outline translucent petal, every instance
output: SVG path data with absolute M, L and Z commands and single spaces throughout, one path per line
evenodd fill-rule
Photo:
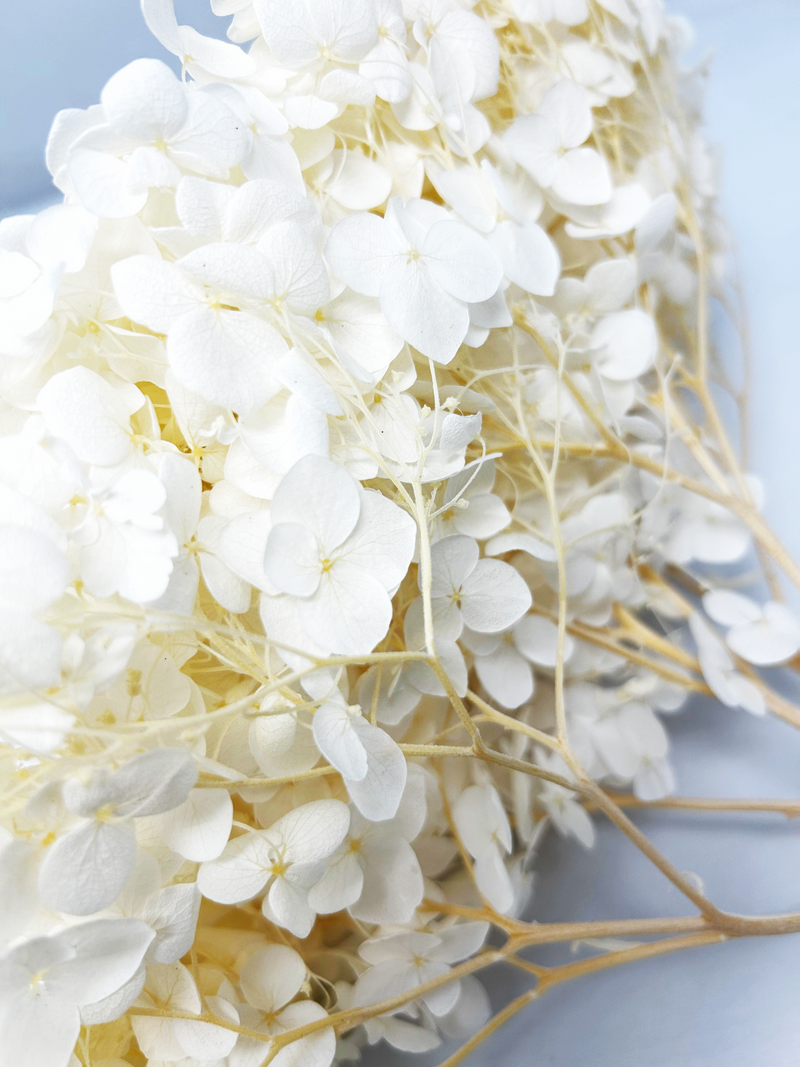
M 355 655 L 371 652 L 388 630 L 391 620 L 391 600 L 383 584 L 362 567 L 349 565 L 346 558 L 335 563 L 330 571 L 323 574 L 318 590 L 313 596 L 298 600 L 298 617 L 304 630 L 316 644 L 334 654 Z
M 345 155 L 341 149 L 333 152 L 334 176 L 327 186 L 327 191 L 339 204 L 352 211 L 365 210 L 376 207 L 385 201 L 389 195 L 392 187 L 392 177 L 383 165 L 356 152 L 349 152 Z
M 233 808 L 229 792 L 224 789 L 193 789 L 185 802 L 162 816 L 158 824 L 158 833 L 163 841 L 186 859 L 196 862 L 214 859 L 220 855 L 228 841 L 232 824 Z
M 431 597 L 448 597 L 459 592 L 463 585 L 478 563 L 479 551 L 477 544 L 473 539 L 462 535 L 453 535 L 436 542 L 431 549 L 431 566 L 432 574 Z
M 310 3 L 305 1 L 289 7 L 277 0 L 255 0 L 254 7 L 265 38 L 276 61 L 291 67 L 304 66 L 318 59 L 323 48 L 341 60 L 352 62 L 362 58 L 377 41 L 377 26 L 372 4 L 365 0 L 326 0 L 322 3 Z
M 469 329 L 469 315 L 466 305 L 446 292 L 434 279 L 425 259 L 419 259 L 406 262 L 396 259 L 395 263 L 383 276 L 380 286 L 381 307 L 389 323 L 398 334 L 425 355 L 441 363 L 449 363 L 456 353 Z
M 286 352 L 286 344 L 276 330 L 263 320 L 245 312 L 203 306 L 181 316 L 171 327 L 166 344 L 170 365 L 178 378 L 188 387 L 213 403 L 246 413 L 261 405 L 273 394 L 274 388 L 269 362 Z
M 112 786 L 117 799 L 116 813 L 124 817 L 151 815 L 168 811 L 184 803 L 197 779 L 198 771 L 191 753 L 184 748 L 170 747 L 144 752 L 128 760 L 113 776 Z
M 314 533 L 307 526 L 285 521 L 271 528 L 266 546 L 264 568 L 273 585 L 282 592 L 298 596 L 310 596 L 318 589 L 322 572 L 319 544 Z
M 49 907 L 75 915 L 89 915 L 111 904 L 121 891 L 134 867 L 136 855 L 135 835 L 129 825 L 90 821 L 60 838 L 49 849 L 40 870 L 39 885 L 42 898 Z
M 508 279 L 534 295 L 553 295 L 561 268 L 560 257 L 552 241 L 538 224 L 530 222 L 521 227 L 509 220 L 500 222 L 488 241 L 503 265 L 504 274 Z
M 370 821 L 377 822 L 393 818 L 399 806 L 406 783 L 407 769 L 405 758 L 395 741 L 383 730 L 360 717 L 355 723 L 359 738 L 367 754 L 368 771 L 365 777 L 358 781 L 347 779 L 346 783 L 351 799 L 363 816 Z
M 277 1012 L 299 992 L 306 978 L 307 968 L 301 956 L 287 945 L 271 944 L 249 956 L 240 973 L 240 984 L 248 1003 L 270 1014 Z
M 554 171 L 551 186 L 554 193 L 569 204 L 586 205 L 605 204 L 612 198 L 613 186 L 610 172 L 607 162 L 592 148 L 575 148 L 568 152 L 560 160 Z
M 401 837 L 392 836 L 365 841 L 362 845 L 365 868 L 363 889 L 358 899 L 350 907 L 351 915 L 362 921 L 372 923 L 406 923 L 411 921 L 416 908 L 422 900 L 424 885 L 419 862 L 411 845 Z
M 202 289 L 187 278 L 172 264 L 151 256 L 139 255 L 122 260 L 114 264 L 111 270 L 111 278 L 115 293 L 125 314 L 133 321 L 160 333 L 166 333 L 178 317 L 194 310 L 203 299 Z
M 597 362 L 601 375 L 613 381 L 628 381 L 646 372 L 654 363 L 658 349 L 658 338 L 654 322 L 648 314 L 638 309 L 632 309 L 614 313 L 601 320 L 591 333 L 590 347 L 597 352 Z
M 314 714 L 313 725 L 314 738 L 320 751 L 325 757 L 346 779 L 361 780 L 366 776 L 368 767 L 367 753 L 353 724 L 354 718 L 343 702 L 332 701 L 322 705 Z
M 559 143 L 562 148 L 574 148 L 582 144 L 590 135 L 592 128 L 592 114 L 586 90 L 569 79 L 562 79 L 549 89 L 542 101 L 538 112 L 551 122 L 558 135 Z
M 50 605 L 62 595 L 68 583 L 69 575 L 66 557 L 45 534 L 19 526 L 0 525 L 0 603 L 28 612 L 40 610 Z
M 534 681 L 530 666 L 516 650 L 503 641 L 497 650 L 489 655 L 476 658 L 475 667 L 477 675 L 490 697 L 504 707 L 510 709 L 518 708 L 532 697 L 534 690 Z
M 276 847 L 283 848 L 286 863 L 313 864 L 331 855 L 343 841 L 349 827 L 350 815 L 348 807 L 342 801 L 325 799 L 304 804 L 285 815 L 269 828 L 264 837 Z
M 427 263 L 432 276 L 449 294 L 467 302 L 478 302 L 488 299 L 495 293 L 502 278 L 502 270 L 499 263 L 482 238 L 469 227 L 451 220 L 445 220 L 433 224 L 426 234 L 421 252 Z
M 543 616 L 527 615 L 514 626 L 514 636 L 517 646 L 524 656 L 532 662 L 547 667 L 554 667 L 557 661 L 558 627 L 553 621 Z M 574 640 L 569 634 L 565 634 L 563 646 L 564 662 L 568 660 L 574 650 Z
M 167 141 L 179 133 L 186 119 L 188 111 L 184 87 L 171 70 L 162 62 L 152 59 L 138 59 L 127 65 L 109 79 L 101 94 L 101 100 L 110 122 L 128 136 L 149 144 L 159 138 Z
M 464 621 L 470 628 L 481 633 L 494 633 L 504 630 L 518 620 L 530 608 L 531 596 L 529 588 L 517 571 L 509 565 L 493 559 L 484 559 L 479 561 L 461 587 L 461 609 Z
M 347 217 L 339 222 L 330 233 L 325 248 L 325 256 L 334 273 L 357 293 L 375 297 L 379 296 L 381 279 L 400 255 L 408 251 L 408 246 L 397 232 L 378 216 L 367 213 L 358 213 Z
M 266 917 L 287 929 L 297 937 L 305 939 L 311 931 L 316 915 L 308 903 L 306 890 L 294 884 L 287 877 L 277 877 L 273 882 L 264 903 L 263 911 Z
M 145 923 L 135 918 L 113 918 L 98 920 L 74 926 L 60 935 L 60 939 L 74 950 L 75 956 L 52 967 L 47 974 L 47 987 L 68 1002 L 79 1004 L 90 1004 L 109 996 L 122 986 L 136 973 L 154 936 L 154 931 Z
M 197 883 L 204 896 L 223 904 L 232 904 L 251 899 L 263 888 L 269 879 L 272 862 L 272 850 L 266 836 L 257 832 L 249 832 L 231 840 L 217 859 L 201 864 L 197 876 Z

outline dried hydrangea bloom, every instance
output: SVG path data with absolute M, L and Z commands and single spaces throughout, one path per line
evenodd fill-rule
M 797 665 L 800 623 L 779 597 L 740 592 L 754 545 L 797 583 L 800 575 L 760 516 L 760 486 L 741 470 L 713 401 L 717 356 L 708 337 L 708 299 L 724 295 L 724 235 L 715 212 L 714 164 L 698 125 L 698 78 L 680 65 L 685 28 L 652 0 L 352 0 L 211 0 L 230 40 L 209 39 L 177 21 L 171 0 L 141 0 L 146 23 L 183 70 L 142 58 L 112 76 L 95 106 L 58 113 L 46 157 L 64 203 L 0 226 L 0 1067 L 88 1067 L 89 1063 L 329 1067 L 382 1040 L 411 1053 L 455 1037 L 474 1045 L 496 1026 L 477 972 L 527 943 L 577 938 L 603 952 L 592 922 L 553 929 L 526 921 L 538 840 L 549 827 L 591 848 L 601 809 L 705 917 L 604 924 L 602 934 L 686 934 L 653 952 L 739 934 L 800 929 L 798 916 L 752 919 L 722 913 L 631 825 L 621 807 L 660 801 L 675 788 L 666 720 L 693 691 L 712 694 L 726 707 L 800 724 L 800 712 L 773 691 L 761 666 Z M 748 802 L 671 799 L 676 806 L 747 807 Z M 620 942 L 597 969 L 637 955 Z M 490 927 L 512 937 L 499 949 L 485 947 Z M 550 982 L 580 974 L 578 962 L 552 973 Z

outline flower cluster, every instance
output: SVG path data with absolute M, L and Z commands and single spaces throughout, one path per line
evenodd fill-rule
M 67 1067 L 102 1062 L 213 1067 L 326 1067 L 381 1039 L 410 1052 L 470 1034 L 489 1018 L 488 997 L 462 961 L 478 961 L 490 925 L 520 914 L 531 892 L 531 852 L 544 825 L 592 845 L 586 788 L 599 782 L 653 801 L 674 789 L 663 716 L 698 688 L 755 714 L 772 705 L 757 667 L 789 661 L 800 649 L 800 624 L 782 603 L 761 604 L 730 589 L 721 565 L 741 561 L 761 529 L 755 481 L 731 473 L 717 421 L 695 434 L 689 393 L 710 404 L 702 311 L 709 288 L 722 285 L 722 237 L 714 215 L 714 163 L 696 127 L 695 79 L 677 68 L 686 28 L 648 0 L 211 0 L 215 13 L 231 17 L 226 43 L 177 24 L 171 0 L 141 0 L 147 24 L 182 69 L 142 58 L 112 76 L 96 105 L 57 114 L 46 157 L 63 204 L 0 222 L 0 887 L 0 1066 Z

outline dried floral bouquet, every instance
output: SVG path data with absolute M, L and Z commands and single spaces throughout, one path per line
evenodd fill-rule
M 694 693 L 711 693 L 727 707 L 800 725 L 800 712 L 765 682 L 760 667 L 798 661 L 800 624 L 780 600 L 778 571 L 800 586 L 800 574 L 759 514 L 758 483 L 743 472 L 715 406 L 727 382 L 709 337 L 709 303 L 727 301 L 725 236 L 715 213 L 714 163 L 700 131 L 700 78 L 680 66 L 688 29 L 648 0 L 211 0 L 216 14 L 233 17 L 224 43 L 177 24 L 171 0 L 141 0 L 146 22 L 183 71 L 143 58 L 111 77 L 97 105 L 56 116 L 46 157 L 64 204 L 0 224 L 0 735 L 0 939 L 0 1066 L 5 1067 L 329 1067 L 382 1040 L 412 1054 L 460 1037 L 453 1067 L 509 1016 L 559 982 L 631 961 L 735 937 L 800 931 L 800 916 L 750 917 L 723 912 L 644 837 L 624 809 L 642 805 L 800 812 L 799 802 L 676 798 L 663 719 Z M 547 827 L 592 846 L 595 818 L 609 818 L 686 898 L 686 918 L 540 924 L 524 920 L 538 838 Z M 479 971 L 498 960 L 529 973 L 532 988 L 492 1018 Z M 548 970 L 522 954 L 531 945 L 591 941 L 591 956 Z M 757 549 L 774 599 L 761 604 L 732 588 Z M 653 937 L 605 952 L 596 938 Z

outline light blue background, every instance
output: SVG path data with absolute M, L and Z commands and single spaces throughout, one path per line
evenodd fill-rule
M 800 0 L 672 0 L 671 9 L 691 17 L 697 31 L 696 55 L 714 49 L 706 112 L 710 136 L 722 145 L 724 156 L 723 206 L 738 244 L 752 337 L 751 467 L 765 480 L 768 516 L 795 556 L 800 556 L 800 152 Z M 468 1060 L 470 1067 L 789 1067 L 800 1065 L 800 936 L 739 942 L 642 963 L 555 990 L 516 1019 Z M 135 0 L 5 0 L 0 15 L 0 216 L 45 205 L 52 196 L 42 152 L 51 118 L 60 107 L 90 105 L 114 70 L 140 55 L 167 57 L 144 28 Z M 800 826 L 772 816 L 686 815 L 653 812 L 639 817 L 640 824 L 679 867 L 697 873 L 717 904 L 750 913 L 800 909 Z M 699 702 L 671 724 L 680 791 L 687 795 L 800 796 L 800 736 L 785 726 Z M 533 916 L 542 921 L 631 917 L 687 913 L 682 900 L 617 832 L 598 822 L 599 844 L 590 854 L 553 836 L 544 846 Z M 178 0 L 179 18 L 208 33 L 219 30 L 205 0 Z M 488 981 L 497 1008 L 524 986 L 523 979 L 497 970 Z M 409 1061 L 381 1047 L 369 1062 L 385 1067 Z M 565 959 L 566 949 L 551 949 L 535 957 L 543 962 Z M 413 1060 L 421 1067 L 441 1061 L 442 1050 Z

